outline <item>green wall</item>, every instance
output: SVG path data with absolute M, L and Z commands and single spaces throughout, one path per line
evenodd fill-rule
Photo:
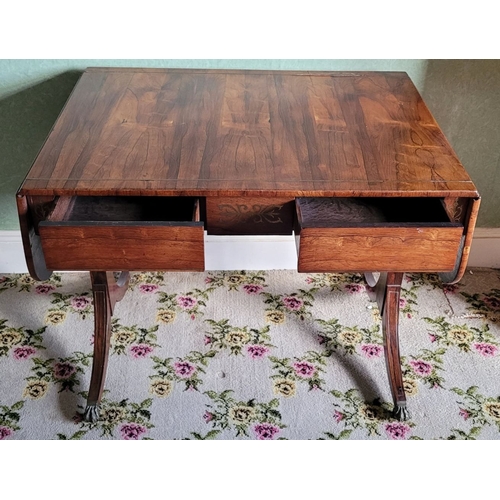
M 191 60 L 24 60 L 0 60 L 0 230 L 18 230 L 18 224 L 14 195 L 82 71 L 90 66 L 226 68 L 318 70 L 381 70 L 406 71 L 422 94 L 451 143 L 483 195 L 483 201 L 478 225 L 500 227 L 500 194 L 494 186 L 499 174 L 500 163 L 498 150 L 500 127 L 500 61 L 376 60 Z
M 482 227 L 500 227 L 500 60 L 430 60 L 427 66 L 422 96 L 463 164 L 474 181 L 482 197 L 478 225 Z
M 154 67 L 201 68 L 224 69 L 267 69 L 300 70 L 384 70 L 407 71 L 417 86 L 422 84 L 425 73 L 426 60 L 420 60 L 295 60 L 291 59 L 281 60 L 253 60 L 249 59 L 239 60 L 157 60 L 153 59 L 141 60 L 107 60 L 91 59 L 65 60 L 61 59 L 51 60 L 0 60 L 0 99 L 11 94 L 15 93 L 67 71 L 81 71 L 88 67 L 95 66 Z

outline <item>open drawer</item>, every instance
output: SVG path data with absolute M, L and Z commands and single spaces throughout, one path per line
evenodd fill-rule
M 453 270 L 459 252 L 463 229 L 462 225 L 451 220 L 446 211 L 442 200 L 438 198 L 297 198 L 295 231 L 298 253 L 298 272 L 358 272 L 371 271 L 404 272 L 447 272 Z
M 154 197 L 112 196 L 106 197 L 78 196 L 74 197 L 59 197 L 50 215 L 39 223 L 39 233 L 47 267 L 52 270 L 101 270 L 112 271 L 135 270 L 139 271 L 170 270 L 179 271 L 183 270 L 204 271 L 204 228 L 200 218 L 198 199 L 183 197 Z

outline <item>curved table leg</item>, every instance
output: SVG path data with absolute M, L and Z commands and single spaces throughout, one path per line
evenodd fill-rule
M 382 273 L 377 277 L 370 273 L 365 273 L 365 278 L 369 286 L 375 289 L 375 295 L 382 318 L 382 327 L 384 343 L 386 364 L 389 381 L 394 404 L 393 416 L 399 420 L 406 420 L 411 417 L 407 408 L 406 397 L 404 389 L 399 347 L 399 306 L 401 285 L 404 273 Z
M 394 405 L 393 416 L 399 420 L 406 420 L 411 417 L 407 408 L 406 397 L 404 389 L 399 347 L 399 306 L 401 285 L 404 273 L 387 273 L 385 285 L 384 303 L 381 312 L 386 364 Z
M 83 417 L 86 422 L 97 422 L 99 415 L 99 407 L 104 387 L 110 343 L 111 327 L 111 319 L 116 302 L 122 299 L 128 287 L 129 276 L 128 272 L 121 274 L 118 280 L 115 280 L 113 272 L 90 272 L 91 277 L 94 305 L 94 323 L 95 327 L 94 342 L 94 352 L 91 379 L 86 408 Z

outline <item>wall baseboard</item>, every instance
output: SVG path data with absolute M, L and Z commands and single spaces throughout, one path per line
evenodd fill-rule
M 206 270 L 236 270 L 240 269 L 255 270 L 284 269 L 296 269 L 296 257 L 295 241 L 293 236 L 217 236 L 207 235 L 205 242 Z M 469 267 L 500 268 L 500 228 L 476 228 L 469 258 Z M 27 273 L 20 231 L 0 231 L 0 273 Z
M 24 253 L 20 231 L 0 231 L 0 273 L 27 273 L 27 268 L 24 256 Z
M 468 267 L 500 268 L 500 228 L 476 228 L 475 230 L 468 263 Z

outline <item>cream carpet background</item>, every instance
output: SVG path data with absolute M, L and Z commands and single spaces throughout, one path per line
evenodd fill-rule
M 178 273 L 134 273 L 126 297 L 116 306 L 110 358 L 100 421 L 95 424 L 81 422 L 77 412 L 83 410 L 91 369 L 93 318 L 89 276 L 85 273 L 55 274 L 48 282 L 34 282 L 26 275 L 0 275 L 0 439 L 20 440 L 49 439 L 277 439 L 300 440 L 339 439 L 500 439 L 500 270 L 474 269 L 457 285 L 444 287 L 434 275 L 405 275 L 399 336 L 411 421 L 397 422 L 390 418 L 392 404 L 383 354 L 380 318 L 360 275 L 300 274 L 290 271 Z

